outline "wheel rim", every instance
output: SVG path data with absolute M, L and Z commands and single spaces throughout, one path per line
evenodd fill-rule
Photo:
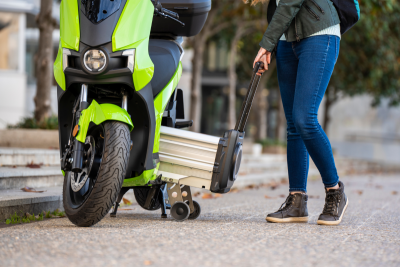
M 72 208 L 79 208 L 86 201 L 93 189 L 97 178 L 104 151 L 104 129 L 102 125 L 99 125 L 92 130 L 88 135 L 86 139 L 84 148 L 83 165 L 82 171 L 79 173 L 68 172 L 68 179 L 67 183 L 68 193 L 70 200 L 70 204 Z
M 186 203 L 182 202 L 175 202 L 175 203 L 171 208 L 171 214 L 174 219 L 178 221 L 182 221 L 187 219 L 188 218 L 190 213 L 190 209 L 188 205 Z

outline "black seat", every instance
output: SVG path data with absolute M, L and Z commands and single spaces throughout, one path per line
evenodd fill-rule
M 154 64 L 154 73 L 153 78 L 151 82 L 153 92 L 153 96 L 156 96 L 168 83 L 171 79 L 177 68 L 179 63 L 181 54 L 178 45 L 172 41 L 166 40 L 154 39 L 150 39 L 149 46 L 149 51 L 150 57 Z

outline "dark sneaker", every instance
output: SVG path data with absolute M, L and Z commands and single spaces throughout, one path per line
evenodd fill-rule
M 281 223 L 284 222 L 308 222 L 308 211 L 307 206 L 308 196 L 305 194 L 298 193 L 294 194 L 289 194 L 286 200 L 281 206 L 279 210 L 273 213 L 267 215 L 266 220 L 269 222 Z
M 348 200 L 344 192 L 344 186 L 342 182 L 339 182 L 339 189 L 331 189 L 326 191 L 325 205 L 322 213 L 318 219 L 317 224 L 324 225 L 337 225 L 341 222 L 348 205 Z

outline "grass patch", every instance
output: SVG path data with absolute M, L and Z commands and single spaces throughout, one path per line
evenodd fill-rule
M 284 142 L 274 139 L 267 138 L 265 139 L 257 140 L 256 143 L 258 143 L 262 145 L 264 147 L 269 147 L 278 146 L 285 147 L 286 149 L 287 145 L 286 142 Z
M 56 209 L 56 210 L 52 212 L 48 211 L 46 212 L 44 211 L 38 215 L 26 213 L 23 215 L 18 215 L 17 212 L 16 212 L 7 219 L 6 218 L 5 223 L 8 225 L 21 224 L 25 223 L 29 223 L 37 221 L 42 221 L 45 219 L 43 218 L 49 219 L 55 217 L 65 217 L 65 212 L 58 209 Z
M 19 122 L 14 125 L 7 125 L 8 130 L 9 129 L 38 129 L 57 130 L 58 128 L 58 117 L 55 115 L 53 115 L 49 117 L 40 122 L 36 121 L 36 119 L 32 117 L 28 117 L 22 118 Z

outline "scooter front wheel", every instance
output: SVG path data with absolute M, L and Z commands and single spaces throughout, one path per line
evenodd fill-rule
M 129 158 L 130 138 L 130 134 L 128 126 L 122 122 L 110 121 L 97 126 L 90 131 L 87 136 L 85 147 L 82 173 L 67 172 L 64 178 L 63 195 L 63 201 L 65 212 L 70 221 L 77 226 L 86 227 L 92 226 L 104 218 L 111 208 L 116 200 L 124 179 Z

